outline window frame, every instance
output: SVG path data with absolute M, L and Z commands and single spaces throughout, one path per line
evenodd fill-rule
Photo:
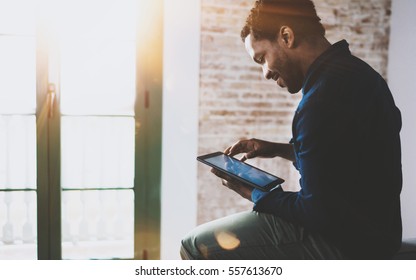
M 163 0 L 157 0 L 146 4 L 146 10 L 142 9 L 138 14 L 138 18 L 146 14 L 146 18 L 153 21 L 138 26 L 136 45 L 136 91 L 135 114 L 135 141 L 134 206 L 134 259 L 160 259 L 161 203 L 161 166 L 162 144 L 162 109 L 163 73 Z M 55 44 L 48 36 L 48 22 L 39 19 L 36 34 L 36 84 L 37 170 L 37 204 L 38 260 L 57 260 L 62 259 L 61 182 L 61 124 L 59 78 L 56 65 L 59 61 L 59 55 Z M 48 89 L 50 83 L 54 83 L 56 87 L 54 102 L 51 104 L 51 93 Z

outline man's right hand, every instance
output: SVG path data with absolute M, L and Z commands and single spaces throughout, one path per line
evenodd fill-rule
M 226 149 L 223 153 L 233 156 L 239 154 L 244 153 L 240 160 L 244 161 L 248 159 L 257 157 L 266 158 L 272 158 L 277 156 L 293 161 L 295 160 L 295 158 L 292 144 L 287 144 L 271 142 L 253 138 L 251 139 L 241 140 Z
M 276 143 L 266 141 L 253 138 L 248 140 L 241 140 L 229 147 L 223 153 L 233 156 L 238 154 L 245 153 L 240 160 L 244 161 L 247 159 L 258 157 L 267 158 L 271 158 L 277 155 L 275 150 L 276 146 Z

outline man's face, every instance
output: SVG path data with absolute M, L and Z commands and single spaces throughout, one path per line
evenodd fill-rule
M 289 57 L 284 45 L 279 43 L 279 39 L 272 41 L 266 39 L 256 40 L 250 33 L 245 40 L 245 46 L 248 53 L 254 61 L 262 66 L 263 74 L 266 79 L 273 79 L 281 88 L 287 87 L 290 93 L 297 93 L 302 88 L 303 76 L 300 70 Z

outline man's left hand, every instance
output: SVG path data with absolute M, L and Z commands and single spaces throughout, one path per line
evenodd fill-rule
M 252 195 L 253 187 L 250 186 L 240 182 L 237 180 L 231 177 L 225 173 L 213 168 L 210 171 L 218 177 L 222 179 L 222 185 L 234 191 L 240 195 L 244 198 L 249 200 L 252 201 Z

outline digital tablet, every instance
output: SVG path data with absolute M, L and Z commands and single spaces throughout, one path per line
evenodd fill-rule
M 221 171 L 238 180 L 251 186 L 259 189 L 263 191 L 268 191 L 278 185 L 284 182 L 284 180 L 267 172 L 248 164 L 233 157 L 227 155 L 221 152 L 217 152 L 209 154 L 200 156 L 198 156 L 197 160 Z

